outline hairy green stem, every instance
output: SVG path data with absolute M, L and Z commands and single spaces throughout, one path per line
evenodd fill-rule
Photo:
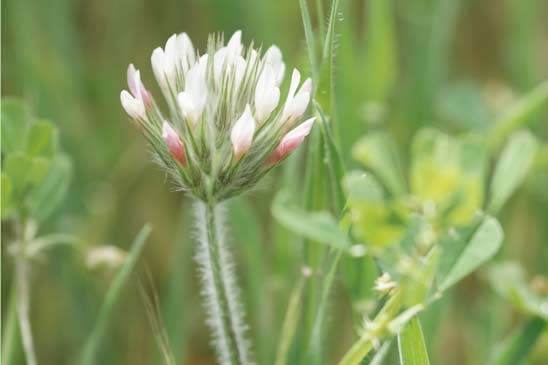
M 244 336 L 247 327 L 244 323 L 243 313 L 239 299 L 240 290 L 237 286 L 233 271 L 233 265 L 230 254 L 226 246 L 221 219 L 221 209 L 213 200 L 205 203 L 201 202 L 196 202 L 198 223 L 200 230 L 200 239 L 198 251 L 196 258 L 200 266 L 202 277 L 203 288 L 202 292 L 205 299 L 205 305 L 208 312 L 208 324 L 213 332 L 213 341 L 221 365 L 247 365 L 252 363 L 249 345 Z

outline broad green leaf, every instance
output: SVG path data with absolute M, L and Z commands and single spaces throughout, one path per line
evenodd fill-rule
M 473 135 L 460 138 L 455 138 L 436 130 L 425 129 L 417 133 L 413 142 L 410 185 L 412 194 L 419 199 L 422 204 L 434 205 L 439 215 L 445 218 L 447 225 L 462 225 L 468 223 L 473 217 L 476 211 L 482 207 L 484 198 L 483 193 L 483 184 L 487 158 L 486 150 L 479 136 Z
M 52 160 L 47 174 L 42 183 L 33 190 L 27 201 L 31 214 L 36 220 L 40 221 L 45 219 L 56 209 L 63 199 L 68 188 L 70 182 L 72 170 L 70 161 L 68 157 L 62 155 L 58 155 Z
M 459 81 L 444 88 L 439 95 L 437 105 L 437 112 L 441 119 L 452 125 L 468 130 L 485 130 L 489 125 L 491 117 L 488 107 L 483 100 L 483 91 L 480 86 L 475 83 L 467 81 Z
M 31 168 L 29 172 L 29 180 L 33 187 L 33 188 L 41 184 L 46 175 L 47 175 L 50 164 L 50 160 L 46 158 L 40 157 L 31 158 Z
M 1 148 L 3 153 L 9 153 L 23 149 L 28 127 L 31 122 L 31 113 L 26 104 L 19 100 L 12 98 L 2 99 L 1 112 Z
M 548 296 L 544 295 L 540 292 L 536 292 L 531 286 L 527 279 L 525 271 L 518 263 L 512 262 L 504 262 L 493 265 L 488 269 L 488 276 L 489 282 L 496 293 L 511 303 L 516 308 L 529 315 L 541 317 L 548 322 Z
M 498 346 L 489 364 L 496 365 L 511 365 L 522 364 L 536 343 L 539 338 L 547 327 L 547 323 L 546 319 L 535 317 L 528 321 L 525 325 L 513 333 Z
M 392 9 L 392 1 L 382 0 L 371 0 L 367 2 L 367 25 L 365 37 L 364 36 L 366 50 L 365 61 L 362 67 L 364 74 L 366 98 L 370 101 L 384 102 L 391 92 L 396 81 L 398 68 L 397 61 L 397 48 L 394 24 L 394 13 Z
M 525 178 L 534 160 L 538 145 L 533 135 L 527 131 L 520 131 L 513 134 L 503 150 L 495 169 L 490 188 L 490 197 L 488 211 L 494 214 L 498 212 L 514 191 L 515 191 Z
M 352 172 L 345 177 L 344 182 L 345 189 L 349 195 L 348 205 L 349 213 L 347 217 L 352 224 L 352 232 L 357 240 L 368 244 L 374 247 L 382 247 L 398 242 L 403 238 L 410 215 L 409 209 L 400 201 L 390 201 L 385 199 L 383 190 L 371 174 Z
M 503 143 L 507 136 L 514 131 L 521 128 L 527 123 L 531 116 L 538 112 L 543 107 L 548 104 L 548 80 L 546 80 L 507 108 L 497 119 L 492 131 L 489 134 L 488 143 L 492 150 L 496 150 Z
M 421 326 L 418 317 L 414 317 L 404 328 L 402 332 L 398 336 L 398 347 L 400 358 L 400 365 L 428 365 L 430 364 L 426 346 Z
M 57 130 L 50 122 L 44 121 L 38 121 L 32 124 L 28 132 L 26 144 L 26 152 L 31 156 L 35 156 L 52 157 L 57 148 Z
M 326 211 L 312 212 L 307 212 L 291 204 L 288 195 L 282 191 L 276 197 L 272 205 L 272 213 L 276 220 L 286 228 L 301 236 L 314 241 L 319 242 L 338 249 L 345 249 L 350 248 L 351 244 L 345 233 L 341 231 L 336 221 L 330 213 Z
M 391 137 L 387 134 L 383 132 L 374 132 L 368 134 L 357 142 L 354 146 L 352 151 L 354 159 L 360 162 L 373 171 L 387 188 L 390 193 L 395 196 L 402 195 L 405 191 L 405 185 L 398 153 L 396 145 Z
M 441 246 L 442 250 L 438 270 L 438 283 L 440 291 L 444 291 L 472 272 L 495 255 L 502 243 L 503 237 L 503 232 L 501 226 L 495 218 L 488 216 L 484 216 L 479 222 L 462 229 L 451 229 L 446 236 L 442 239 Z
M 12 205 L 12 192 L 13 188 L 10 177 L 2 172 L 0 182 L 1 204 L 1 217 L 4 218 L 8 216 L 12 210 L 13 206 Z
M 80 363 L 83 365 L 91 365 L 95 364 L 95 357 L 99 348 L 100 342 L 105 333 L 110 321 L 114 307 L 120 297 L 124 287 L 130 276 L 144 247 L 147 239 L 151 231 L 151 227 L 147 224 L 141 230 L 133 242 L 131 248 L 126 257 L 123 264 L 118 271 L 111 284 L 108 290 L 103 303 L 100 309 L 94 328 L 85 342 Z
M 30 188 L 32 180 L 32 159 L 28 156 L 20 152 L 16 152 L 8 155 L 5 160 L 3 168 L 5 173 L 10 179 L 12 183 L 14 199 L 20 200 L 26 191 Z
M 452 199 L 453 195 L 458 189 L 461 177 L 460 166 L 460 147 L 456 139 L 438 131 L 430 129 L 424 129 L 417 133 L 413 141 L 412 152 L 412 159 L 410 183 L 412 193 L 424 201 L 430 201 L 440 205 L 447 204 Z

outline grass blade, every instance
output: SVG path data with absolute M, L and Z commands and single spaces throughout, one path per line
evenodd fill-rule
M 93 365 L 95 362 L 95 357 L 101 340 L 107 328 L 110 317 L 116 303 L 120 297 L 122 290 L 130 275 L 144 247 L 144 245 L 151 231 L 151 226 L 147 224 L 141 230 L 133 242 L 124 263 L 117 273 L 109 288 L 103 303 L 100 309 L 96 324 L 88 338 L 84 346 L 80 363 L 83 365 Z
M 532 349 L 546 327 L 546 321 L 539 317 L 531 318 L 521 329 L 514 333 L 501 344 L 501 349 L 495 356 L 493 360 L 489 364 L 496 365 L 510 365 L 521 364 L 528 354 Z
M 400 365 L 428 365 L 430 364 L 427 351 L 421 326 L 418 317 L 415 317 L 409 322 L 398 336 L 398 347 L 400 358 Z
M 488 144 L 492 150 L 496 150 L 504 141 L 509 134 L 515 130 L 524 127 L 526 123 L 530 120 L 531 116 L 538 112 L 540 109 L 548 104 L 548 80 L 546 80 L 507 108 L 497 119 L 493 129 L 489 135 Z
M 300 310 L 302 305 L 302 298 L 306 277 L 303 275 L 291 294 L 280 336 L 280 341 L 276 356 L 275 365 L 283 365 L 287 364 L 287 356 L 292 341 L 296 332 L 298 323 Z
M 316 42 L 315 40 L 311 22 L 310 14 L 306 0 L 299 0 L 305 35 L 309 57 L 312 68 L 313 78 L 315 80 L 317 80 L 319 71 L 316 47 Z

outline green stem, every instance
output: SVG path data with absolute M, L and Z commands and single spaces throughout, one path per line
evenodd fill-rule
M 13 280 L 6 318 L 3 318 L 5 325 L 2 335 L 2 349 L 1 364 L 11 364 L 15 362 L 15 353 L 19 345 L 18 340 L 17 307 L 17 300 L 15 280 Z
M 224 241 L 222 226 L 220 219 L 220 208 L 215 201 L 204 202 L 197 202 L 198 219 L 204 221 L 198 223 L 202 229 L 197 259 L 201 268 L 205 305 L 209 316 L 208 323 L 214 334 L 214 342 L 221 365 L 244 365 L 252 363 L 248 342 L 244 338 L 246 327 L 244 323 L 239 297 L 240 291 L 236 284 L 233 272 L 233 266 L 230 255 Z
M 8 317 L 2 345 L 2 363 L 6 364 L 11 363 L 17 344 L 16 338 L 17 332 L 16 324 L 18 324 L 27 365 L 36 365 L 37 363 L 33 342 L 32 334 L 29 316 L 30 298 L 29 280 L 28 275 L 30 269 L 27 260 L 25 256 L 27 243 L 32 237 L 27 237 L 33 233 L 29 233 L 33 230 L 28 228 L 26 220 L 17 221 L 16 227 L 16 244 L 19 245 L 15 259 L 14 282 L 8 310 Z

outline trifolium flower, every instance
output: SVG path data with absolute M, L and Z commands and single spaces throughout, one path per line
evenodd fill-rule
M 131 64 L 128 69 L 128 91 L 123 90 L 120 96 L 123 107 L 144 134 L 161 164 L 170 174 L 181 189 L 200 199 L 220 201 L 236 195 L 252 187 L 273 167 L 285 158 L 301 144 L 312 128 L 314 120 L 310 119 L 295 127 L 306 111 L 310 100 L 312 89 L 311 79 L 307 79 L 302 82 L 299 70 L 292 70 L 288 94 L 281 95 L 281 88 L 286 68 L 279 47 L 271 46 L 263 53 L 258 49 L 243 47 L 242 34 L 238 30 L 225 45 L 222 35 L 210 35 L 206 51 L 202 54 L 194 47 L 189 37 L 184 33 L 170 37 L 163 48 L 157 48 L 152 52 L 151 60 L 153 72 L 167 103 L 169 113 L 160 110 L 150 93 L 141 82 L 140 72 Z

